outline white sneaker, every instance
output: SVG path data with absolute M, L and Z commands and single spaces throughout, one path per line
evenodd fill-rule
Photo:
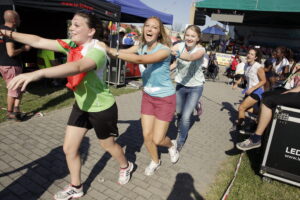
M 57 200 L 69 200 L 69 199 L 82 197 L 84 195 L 83 191 L 83 187 L 82 186 L 78 189 L 72 186 L 72 185 L 68 185 L 64 187 L 64 190 L 58 192 L 54 195 L 54 199 Z
M 134 167 L 133 163 L 128 161 L 128 167 L 125 169 L 120 169 L 118 183 L 122 185 L 123 185 L 129 182 L 129 181 L 131 177 L 131 173 Z
M 156 170 L 160 167 L 161 163 L 160 159 L 159 162 L 160 163 L 155 163 L 152 159 L 150 163 L 146 168 L 145 171 L 145 175 L 149 176 L 153 175 Z
M 177 149 L 177 141 L 175 140 L 170 141 L 172 142 L 173 146 L 169 148 L 168 149 L 170 157 L 170 159 L 172 163 L 176 163 L 178 161 L 179 157 L 179 153 Z

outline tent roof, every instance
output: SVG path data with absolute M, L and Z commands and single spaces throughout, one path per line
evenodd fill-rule
M 131 1 L 125 0 L 105 0 L 107 1 L 118 5 L 121 6 L 121 21 L 124 22 L 144 22 L 146 18 L 153 16 L 157 16 L 161 19 L 163 23 L 168 24 L 173 24 L 173 15 L 164 13 L 156 10 L 148 6 L 139 0 L 129 0 Z
M 221 0 L 203 0 L 195 3 L 195 7 L 204 8 L 226 9 L 233 10 L 239 10 L 258 11 L 262 11 L 281 12 L 300 12 L 300 5 L 299 0 L 284 0 L 286 1 L 278 0 L 225 0 L 227 1 Z
M 256 26 L 284 28 L 300 28 L 300 23 L 299 19 L 300 15 L 300 5 L 299 0 L 287 0 L 284 2 L 277 0 L 225 0 L 227 1 L 219 0 L 203 0 L 194 4 L 196 8 L 195 12 L 199 14 L 215 17 L 217 21 L 225 22 L 231 25 L 239 26 L 241 25 L 252 26 Z
M 120 17 L 120 6 L 107 2 L 104 0 L 48 0 L 25 0 L 27 1 L 21 0 L 1 0 L 0 5 L 12 5 L 33 8 L 56 11 L 69 12 L 73 13 L 79 10 L 84 9 L 90 10 L 94 12 L 99 18 L 106 20 L 115 21 L 119 21 Z
M 220 35 L 225 35 L 225 34 L 223 30 L 215 26 L 210 26 L 212 27 L 208 27 L 201 32 L 205 34 Z

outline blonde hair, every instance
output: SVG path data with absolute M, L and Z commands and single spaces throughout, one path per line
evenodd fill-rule
M 164 45 L 168 46 L 169 48 L 171 45 L 171 41 L 167 34 L 165 30 L 165 28 L 161 20 L 159 20 L 161 19 L 155 16 L 154 16 L 147 18 L 147 19 L 144 24 L 142 31 L 142 44 L 143 46 L 146 42 L 145 38 L 144 37 L 144 27 L 147 21 L 151 19 L 154 19 L 158 21 L 159 25 L 159 31 L 160 29 L 159 35 L 157 39 L 157 41 Z

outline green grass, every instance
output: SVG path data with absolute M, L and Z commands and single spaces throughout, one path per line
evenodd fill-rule
M 259 171 L 262 157 L 261 156 L 261 152 L 256 150 L 252 150 L 243 156 L 240 168 L 234 183 L 231 189 L 227 200 L 296 200 L 300 199 L 300 188 L 284 183 L 274 180 L 270 182 L 263 181 L 262 176 L 258 173 Z M 206 195 L 206 200 L 213 200 L 220 199 L 227 188 L 231 179 L 232 179 L 239 156 L 238 155 L 230 158 L 227 162 L 222 165 L 222 169 L 218 174 L 214 184 L 211 187 L 209 191 Z
M 72 105 L 74 101 L 74 97 L 73 93 L 64 86 L 58 87 L 49 86 L 49 84 L 46 84 L 44 79 L 42 81 L 31 83 L 27 88 L 27 92 L 24 93 L 21 103 L 21 108 L 22 112 L 27 113 L 32 113 L 41 112 L 46 113 L 50 111 Z M 6 120 L 6 98 L 7 90 L 5 86 L 5 83 L 1 77 L 0 79 L 0 123 Z M 116 96 L 136 91 L 138 90 L 134 89 L 123 87 L 118 88 L 110 87 L 112 93 Z

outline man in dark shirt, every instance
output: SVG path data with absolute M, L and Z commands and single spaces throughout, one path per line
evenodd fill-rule
M 7 85 L 9 81 L 17 75 L 22 73 L 21 61 L 18 56 L 22 52 L 31 50 L 29 45 L 25 45 L 20 48 L 15 48 L 14 42 L 9 37 L 5 37 L 0 33 L 0 72 Z M 18 88 L 18 90 L 8 90 L 7 97 L 7 119 L 11 119 L 20 120 L 20 108 L 21 92 Z M 18 13 L 12 10 L 6 10 L 4 13 L 4 19 L 5 25 L 0 25 L 0 29 L 4 29 L 8 33 L 4 35 L 11 35 L 13 30 L 19 25 L 20 21 Z

